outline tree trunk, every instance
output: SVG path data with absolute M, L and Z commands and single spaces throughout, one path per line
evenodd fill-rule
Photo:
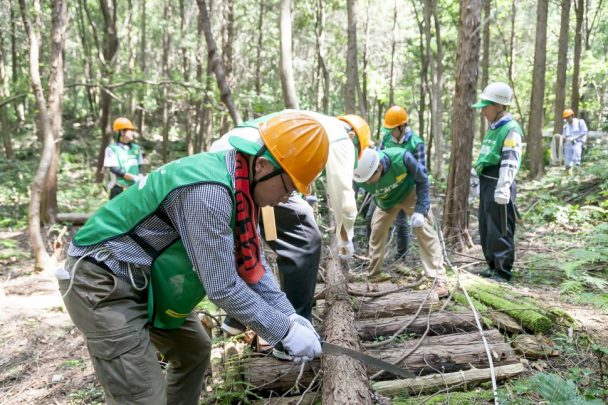
M 13 89 L 19 89 L 19 79 L 21 76 L 21 70 L 19 62 L 20 58 L 19 51 L 17 44 L 17 32 L 16 23 L 19 17 L 15 12 L 11 0 L 10 11 L 10 19 L 11 41 L 11 67 L 12 75 L 11 80 Z M 15 113 L 18 123 L 21 123 L 25 121 L 25 107 L 23 101 L 17 101 L 14 105 L 15 109 Z
M 561 16 L 559 42 L 558 58 L 557 67 L 555 87 L 554 120 L 553 134 L 562 134 L 563 126 L 562 114 L 565 104 L 567 80 L 566 76 L 567 72 L 567 63 L 569 24 L 570 14 L 570 8 L 571 0 L 561 0 Z
M 57 212 L 57 173 L 60 155 L 60 143 L 62 136 L 62 121 L 64 86 L 64 48 L 67 20 L 67 0 L 53 0 L 52 17 L 52 25 L 53 29 L 51 35 L 50 70 L 48 88 L 48 116 L 54 142 L 52 155 L 45 182 L 41 205 L 42 222 L 51 224 L 56 222 Z
M 234 0 L 225 0 L 221 3 L 224 11 L 224 19 L 223 30 L 224 32 L 222 44 L 222 60 L 227 82 L 230 87 L 234 87 L 233 68 L 233 46 L 235 34 L 234 31 Z
M 322 402 L 328 404 L 372 404 L 371 393 L 363 365 L 359 361 L 343 355 L 323 356 L 322 365 L 324 375 L 322 392 L 323 396 Z M 345 277 L 335 260 L 330 260 L 326 274 L 328 287 L 326 291 L 326 299 L 328 306 L 324 322 L 324 337 L 325 341 L 356 350 L 361 350 L 360 344 L 354 325 L 354 313 L 349 301 L 347 289 L 348 285 Z
M 347 21 L 347 44 L 346 67 L 346 78 L 345 101 L 345 112 L 348 114 L 357 114 L 357 96 L 360 92 L 358 88 L 357 46 L 356 31 L 357 18 L 356 11 L 356 0 L 347 0 L 347 12 L 348 16 Z
M 103 51 L 101 63 L 101 74 L 103 83 L 111 83 L 113 76 L 113 68 L 115 56 L 118 50 L 119 42 L 116 27 L 116 13 L 117 13 L 115 0 L 99 0 L 104 22 L 103 45 Z M 111 114 L 111 103 L 112 99 L 109 93 L 102 87 L 100 101 L 101 115 L 99 121 L 99 125 L 102 137 L 98 154 L 96 177 L 96 182 L 101 182 L 104 176 L 103 169 L 103 163 L 105 155 L 105 149 L 110 142 L 112 133 L 110 116 Z
M 92 58 L 91 49 L 86 33 L 83 11 L 84 6 L 83 5 L 84 0 L 80 0 L 77 8 L 76 6 L 77 22 L 77 26 L 83 50 L 83 60 L 85 81 L 88 83 L 92 83 L 93 72 L 92 67 L 93 62 Z M 89 110 L 89 117 L 95 117 L 97 113 L 97 106 L 93 87 L 86 86 L 86 93 Z
M 421 316 L 415 317 L 411 315 L 396 316 L 389 318 L 359 320 L 355 322 L 355 327 L 360 338 L 366 340 L 372 340 L 391 335 L 400 329 L 405 324 L 410 324 L 404 333 L 413 333 L 417 335 L 422 335 L 426 330 L 428 326 L 430 327 L 429 334 L 434 335 L 471 331 L 477 330 L 473 313 L 469 312 L 456 314 L 448 312 L 435 312 L 431 314 L 428 325 L 427 322 L 426 316 Z
M 368 49 L 370 34 L 370 26 L 371 2 L 367 2 L 367 6 L 365 24 L 365 32 L 363 52 L 362 61 L 363 61 L 362 72 L 361 95 L 360 101 L 360 105 L 365 106 L 365 114 L 362 110 L 362 115 L 365 120 L 369 121 L 370 116 L 368 110 L 369 103 L 368 102 L 368 81 L 367 70 L 369 55 Z
M 13 153 L 6 109 L 9 106 L 4 106 L 0 107 L 0 130 L 2 133 L 5 159 L 13 159 Z M 5 70 L 5 61 L 4 40 L 2 32 L 0 32 L 0 100 L 6 99 L 5 88 L 6 75 Z
M 231 91 L 226 79 L 223 67 L 218 53 L 217 46 L 212 34 L 209 14 L 205 0 L 196 0 L 201 14 L 203 28 L 207 45 L 208 59 L 208 63 L 215 74 L 221 98 L 229 113 L 235 125 L 239 125 L 242 121 L 239 113 L 233 101 Z
M 29 48 L 30 82 L 36 101 L 38 110 L 37 119 L 39 128 L 43 137 L 43 146 L 39 165 L 33 181 L 30 187 L 31 195 L 28 213 L 28 229 L 35 260 L 35 270 L 42 270 L 50 265 L 50 258 L 45 248 L 40 225 L 40 205 L 46 177 L 51 163 L 54 148 L 51 121 L 48 114 L 48 106 L 43 90 L 39 69 L 39 41 L 30 20 L 25 0 L 19 0 L 20 9 L 26 34 L 28 38 Z M 65 9 L 65 4 L 60 0 L 55 0 L 52 25 L 53 48 L 57 39 L 62 37 L 66 22 L 64 10 L 63 18 L 55 18 L 55 5 L 58 5 L 57 10 Z
M 491 0 L 483 0 L 483 18 L 482 23 L 483 27 L 482 36 L 483 49 L 482 54 L 481 71 L 482 71 L 480 88 L 483 89 L 488 85 L 489 77 L 489 63 L 490 41 L 490 28 L 491 4 Z M 486 120 L 481 116 L 479 130 L 480 140 L 483 140 L 486 130 Z M 511 66 L 509 66 L 509 71 L 511 74 Z
M 320 72 L 320 77 L 319 81 L 323 83 L 321 92 L 322 96 L 317 95 L 317 109 L 321 108 L 324 114 L 329 114 L 329 104 L 330 78 L 325 59 L 325 53 L 323 49 L 324 37 L 323 3 L 323 0 L 317 0 L 317 10 L 316 14 L 315 27 L 317 50 L 318 69 Z
M 585 10 L 585 0 L 575 0 L 576 26 L 575 31 L 574 48 L 573 67 L 572 82 L 571 101 L 570 105 L 577 117 L 579 113 L 579 106 L 580 92 L 579 88 L 580 84 L 580 65 L 582 50 L 583 21 Z
M 418 132 L 422 137 L 425 132 L 426 95 L 428 90 L 428 59 L 424 44 L 424 34 L 425 30 L 424 23 L 424 19 L 419 18 L 416 1 L 412 0 L 412 6 L 414 10 L 415 16 L 419 31 L 418 45 L 420 54 L 426 56 L 420 58 L 420 68 L 419 97 L 420 99 L 418 109 Z M 427 151 L 427 162 L 431 161 L 430 159 L 432 136 L 427 137 L 427 143 L 426 147 Z
M 536 32 L 533 75 L 532 82 L 532 90 L 530 106 L 530 112 L 527 137 L 528 141 L 529 178 L 533 179 L 541 177 L 544 172 L 544 165 L 543 158 L 544 152 L 542 135 L 543 121 L 546 60 L 546 39 L 548 7 L 548 0 L 538 0 L 537 7 L 537 17 Z
M 435 151 L 436 149 L 435 162 L 435 175 L 439 178 L 443 178 L 444 174 L 444 166 L 443 157 L 444 151 L 443 128 L 443 105 L 442 94 L 444 82 L 443 74 L 444 70 L 443 62 L 443 49 L 441 41 L 441 34 L 439 17 L 438 12 L 438 0 L 433 0 L 433 17 L 435 28 L 435 39 L 437 51 L 437 64 L 435 78 L 433 85 L 433 92 L 435 96 L 433 100 L 435 107 L 435 115 L 433 121 L 433 125 L 436 142 Z
M 526 120 L 522 112 L 521 103 L 520 105 L 519 98 L 515 89 L 514 67 L 515 37 L 516 33 L 515 29 L 515 25 L 517 9 L 517 5 L 515 0 L 513 0 L 511 6 L 511 25 L 509 45 L 508 70 L 508 77 L 509 83 L 513 90 L 513 98 L 515 102 L 516 108 L 521 119 L 521 124 L 524 128 Z
M 141 35 L 140 46 L 140 73 L 142 77 L 146 77 L 146 72 L 147 68 L 146 59 L 147 52 L 146 45 L 147 36 L 146 29 L 147 20 L 146 9 L 146 0 L 141 0 L 141 26 L 140 31 Z M 138 113 L 135 118 L 136 120 L 136 125 L 140 132 L 140 137 L 143 137 L 145 121 L 144 99 L 146 90 L 144 85 L 138 91 L 138 102 L 139 104 Z
M 184 0 L 179 0 L 180 22 L 180 30 L 181 46 L 183 81 L 188 83 L 190 79 L 190 66 L 186 44 L 186 33 L 189 29 L 190 13 L 186 14 Z M 181 102 L 183 107 L 181 108 L 183 116 L 185 135 L 186 133 L 185 139 L 186 151 L 189 156 L 194 153 L 192 134 L 191 118 L 192 106 L 196 106 L 196 102 L 189 96 Z
M 291 10 L 292 4 L 291 0 L 280 0 L 280 75 L 284 101 L 286 108 L 298 109 L 298 101 L 293 70 L 292 41 L 292 33 Z
M 481 4 L 481 0 L 466 0 L 461 2 L 455 78 L 456 78 L 455 93 L 453 104 L 451 141 L 452 139 L 450 168 L 444 213 L 443 230 L 447 243 L 459 250 L 463 248 L 469 237 L 467 228 L 469 211 L 468 199 L 474 129 L 474 113 L 471 107 L 476 98 L 480 39 L 479 32 Z
M 255 79 L 255 87 L 256 95 L 260 97 L 261 91 L 261 53 L 263 45 L 263 33 L 264 9 L 264 4 L 265 0 L 259 0 L 259 9 L 258 22 L 257 26 L 258 34 L 256 54 Z
M 394 98 L 395 76 L 395 67 L 396 39 L 396 34 L 397 10 L 397 1 L 395 0 L 393 6 L 393 17 L 391 35 L 391 56 L 390 63 L 389 86 L 389 105 L 394 106 Z
M 169 80 L 169 64 L 170 44 L 169 21 L 171 21 L 171 9 L 170 2 L 166 2 L 164 6 L 164 11 L 163 15 L 165 16 L 164 29 L 162 44 L 162 75 L 165 82 Z M 169 110 L 168 89 L 168 85 L 166 82 L 162 87 L 162 149 L 162 158 L 164 163 L 169 162 L 169 154 L 168 150 L 169 140 Z

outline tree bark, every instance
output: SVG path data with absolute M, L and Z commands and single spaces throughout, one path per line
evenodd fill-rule
M 571 100 L 570 104 L 576 116 L 579 116 L 580 84 L 580 65 L 582 50 L 583 21 L 585 12 L 585 0 L 575 0 L 576 25 L 575 32 L 574 47 L 573 66 L 572 83 Z
M 182 69 L 183 79 L 185 83 L 188 83 L 190 79 L 190 64 L 188 56 L 188 50 L 186 44 L 186 34 L 189 28 L 189 24 L 191 13 L 186 13 L 184 0 L 179 0 L 180 22 L 180 36 L 182 40 L 182 43 L 180 48 L 182 57 Z M 189 96 L 182 101 L 182 111 L 184 124 L 186 152 L 190 157 L 194 152 L 192 133 L 191 118 L 193 106 L 196 106 L 196 102 Z
M 4 154 L 6 159 L 13 159 L 13 152 L 6 109 L 9 106 L 2 106 L 0 109 L 0 131 L 2 132 L 2 136 L 4 149 Z M 4 38 L 2 32 L 0 32 L 0 99 L 5 99 L 6 96 L 5 91 L 6 74 L 5 69 L 5 59 Z
M 419 316 L 412 321 L 413 315 L 405 315 L 389 318 L 360 320 L 355 322 L 355 327 L 359 336 L 363 339 L 368 340 L 372 340 L 391 335 L 397 331 L 404 325 L 411 322 L 407 329 L 404 333 L 413 333 L 420 335 L 426 331 L 427 327 L 427 320 L 425 316 Z M 472 312 L 454 314 L 447 312 L 436 312 L 431 315 L 429 322 L 430 330 L 429 335 L 437 335 L 467 331 L 473 331 L 477 329 L 474 317 Z
M 480 40 L 479 33 L 481 0 L 466 0 L 461 2 L 458 41 L 458 47 L 456 61 L 456 87 L 453 105 L 451 138 L 452 142 L 450 168 L 444 213 L 443 227 L 446 243 L 460 250 L 464 247 L 469 238 L 467 227 L 469 211 L 468 199 L 474 129 L 474 114 L 471 107 L 476 97 Z
M 327 65 L 325 59 L 325 54 L 323 46 L 324 42 L 324 33 L 323 0 L 317 0 L 317 6 L 315 23 L 315 27 L 317 50 L 317 67 L 320 74 L 319 82 L 322 83 L 322 87 L 321 91 L 318 91 L 317 100 L 317 109 L 321 109 L 325 115 L 329 113 L 329 102 L 330 80 L 329 70 L 327 69 Z
M 140 57 L 139 55 L 140 66 L 139 66 L 142 77 L 146 77 L 147 65 L 147 23 L 146 0 L 141 0 L 141 7 L 140 50 Z M 143 133 L 145 132 L 145 111 L 144 106 L 145 88 L 142 87 L 138 92 L 138 101 L 139 105 L 138 112 L 135 117 L 136 125 L 140 132 L 140 137 L 143 137 Z
M 397 11 L 397 1 L 395 0 L 393 6 L 393 17 L 391 35 L 391 56 L 390 63 L 389 86 L 389 105 L 394 105 L 395 70 L 395 64 L 396 42 L 396 33 Z
M 444 390 L 450 387 L 463 386 L 469 387 L 491 379 L 491 373 L 490 369 L 470 369 L 472 370 L 461 371 L 445 374 L 430 375 L 413 379 L 409 379 L 378 382 L 373 387 L 379 394 L 387 396 L 394 396 L 403 394 L 404 391 L 408 391 L 411 396 Z M 518 363 L 497 367 L 494 371 L 498 381 L 517 376 L 527 371 L 525 367 L 522 363 Z
M 482 70 L 480 88 L 483 89 L 487 86 L 489 79 L 489 63 L 490 41 L 490 26 L 491 4 L 491 0 L 482 0 L 483 4 L 483 17 L 482 24 L 483 28 L 482 35 L 482 40 L 483 48 L 482 52 L 481 71 Z M 486 130 L 486 121 L 482 116 L 480 120 L 479 132 L 480 140 L 483 140 Z M 509 68 L 509 72 L 511 72 L 511 65 Z
M 437 51 L 437 65 L 435 73 L 435 79 L 433 83 L 433 92 L 435 95 L 433 102 L 435 105 L 435 116 L 433 120 L 433 130 L 436 139 L 435 174 L 438 178 L 443 178 L 444 174 L 444 166 L 443 157 L 444 151 L 443 128 L 443 105 L 442 94 L 444 82 L 443 71 L 444 73 L 443 58 L 443 49 L 441 39 L 441 33 L 438 9 L 438 0 L 433 0 L 433 17 L 435 29 L 435 39 Z
M 532 90 L 530 106 L 530 112 L 527 137 L 528 141 L 529 178 L 533 179 L 541 177 L 544 172 L 544 167 L 543 156 L 544 152 L 542 134 L 546 63 L 546 39 L 548 7 L 548 0 L 538 0 L 537 7 L 537 17 L 536 32 L 533 75 L 532 82 Z
M 417 5 L 417 1 L 412 0 L 412 5 L 419 31 L 418 45 L 420 54 L 425 56 L 420 58 L 420 72 L 419 92 L 418 121 L 419 128 L 418 129 L 418 133 L 422 136 L 425 132 L 426 95 L 428 90 L 428 59 L 424 44 L 424 34 L 425 30 L 424 25 L 424 18 L 420 19 L 418 14 Z M 427 139 L 426 151 L 427 153 L 427 162 L 431 162 L 430 158 L 432 142 L 432 135 L 431 133 Z
M 558 57 L 556 77 L 555 88 L 554 119 L 553 134 L 561 134 L 563 129 L 562 113 L 564 109 L 565 104 L 567 80 L 566 76 L 567 72 L 567 62 L 569 25 L 571 0 L 561 0 L 561 16 L 559 41 Z
M 365 24 L 365 32 L 363 52 L 362 59 L 363 63 L 362 70 L 361 96 L 360 101 L 360 105 L 365 107 L 364 114 L 362 110 L 362 116 L 369 122 L 370 115 L 368 111 L 368 81 L 367 70 L 369 55 L 368 49 L 370 34 L 370 26 L 371 2 L 368 2 L 367 4 Z
M 83 51 L 84 76 L 87 83 L 92 83 L 93 73 L 92 65 L 93 63 L 90 44 L 89 43 L 86 32 L 83 11 L 84 7 L 83 4 L 84 0 L 80 0 L 77 8 L 76 6 L 77 25 Z M 91 117 L 95 117 L 97 110 L 96 98 L 92 87 L 86 86 L 86 92 L 89 109 L 89 114 Z
M 17 44 L 17 31 L 16 24 L 19 18 L 18 14 L 13 10 L 13 3 L 11 0 L 10 13 L 11 46 L 11 67 L 12 75 L 11 80 L 13 89 L 19 89 L 19 77 L 21 77 L 20 57 L 20 53 Z M 16 117 L 18 122 L 21 123 L 25 121 L 25 107 L 23 101 L 19 101 L 14 104 Z
M 39 41 L 37 35 L 32 26 L 25 0 L 19 0 L 20 9 L 26 34 L 28 38 L 29 48 L 30 81 L 38 109 L 37 118 L 39 128 L 43 137 L 43 146 L 38 168 L 30 187 L 31 196 L 28 213 L 28 229 L 35 260 L 35 270 L 45 269 L 50 263 L 50 257 L 45 248 L 40 225 L 40 205 L 46 177 L 51 163 L 54 147 L 51 123 L 48 113 L 48 106 L 43 90 L 39 69 Z M 55 34 L 64 30 L 65 19 L 53 18 L 52 33 L 53 40 L 57 38 Z M 61 4 L 61 0 L 55 0 Z
M 208 59 L 208 63 L 215 74 L 221 98 L 229 113 L 235 125 L 239 125 L 242 121 L 239 113 L 233 101 L 231 91 L 228 85 L 222 64 L 218 53 L 217 46 L 212 34 L 209 13 L 205 0 L 196 0 L 201 14 L 203 29 L 207 45 Z
M 230 87 L 234 87 L 233 70 L 233 46 L 235 34 L 234 23 L 234 0 L 225 0 L 221 3 L 224 10 L 224 19 L 223 30 L 224 32 L 222 44 L 222 60 L 227 82 Z
M 322 402 L 328 404 L 372 404 L 371 393 L 363 365 L 358 361 L 343 355 L 323 356 L 322 365 L 324 375 L 322 392 L 323 396 Z M 356 350 L 361 350 L 360 344 L 354 325 L 354 315 L 353 310 L 348 300 L 347 281 L 339 266 L 335 260 L 331 260 L 327 268 L 327 281 L 326 298 L 328 305 L 324 322 L 324 341 L 336 344 Z
M 261 95 L 261 53 L 263 45 L 263 33 L 264 9 L 264 5 L 265 0 L 259 0 L 259 11 L 257 28 L 258 34 L 256 54 L 255 79 L 255 84 L 254 84 L 257 97 Z
M 356 0 L 347 0 L 347 44 L 346 67 L 345 111 L 348 114 L 357 114 L 357 95 L 360 94 L 358 79 L 357 52 L 357 48 L 356 27 L 357 23 L 356 6 Z
M 162 101 L 162 158 L 164 163 L 169 162 L 169 154 L 168 150 L 169 142 L 169 111 L 168 86 L 165 82 L 162 87 L 161 93 Z M 171 43 L 169 29 L 169 21 L 171 21 L 171 2 L 165 2 L 164 9 L 164 15 L 166 19 L 164 25 L 164 29 L 162 43 L 162 76 L 165 81 L 169 80 L 169 59 Z
M 103 52 L 101 56 L 101 71 L 102 81 L 106 83 L 111 83 L 113 76 L 113 66 L 119 43 L 116 27 L 116 13 L 117 13 L 115 0 L 99 0 L 100 6 L 104 21 L 103 44 Z M 105 149 L 110 142 L 112 132 L 110 114 L 111 116 L 111 96 L 103 87 L 101 90 L 100 104 L 101 114 L 99 121 L 99 127 L 102 135 L 97 162 L 96 181 L 101 182 L 104 176 L 103 167 L 103 163 L 105 155 Z
M 291 10 L 292 4 L 291 0 L 280 0 L 280 75 L 284 101 L 286 108 L 298 109 L 299 107 L 293 71 L 292 40 L 292 33 Z
M 64 86 L 64 47 L 67 24 L 67 0 L 53 0 L 52 7 L 52 28 L 51 37 L 50 68 L 48 87 L 48 118 L 53 137 L 53 151 L 49 167 L 46 176 L 41 204 L 42 222 L 47 223 L 55 223 L 58 211 L 57 204 L 57 173 L 60 155 L 60 143 L 62 136 L 62 121 Z

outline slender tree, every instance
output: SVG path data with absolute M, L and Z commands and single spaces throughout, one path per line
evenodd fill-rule
M 557 133 L 561 134 L 563 126 L 561 117 L 564 109 L 566 93 L 567 54 L 568 50 L 569 19 L 570 17 L 570 6 L 571 0 L 561 0 L 561 17 L 559 41 L 558 58 L 555 87 L 554 120 L 553 133 L 557 134 Z
M 537 16 L 534 63 L 530 109 L 530 113 L 528 127 L 528 142 L 529 178 L 538 178 L 543 175 L 544 169 L 543 155 L 544 151 L 543 146 L 542 132 L 543 124 L 543 113 L 545 82 L 546 62 L 546 39 L 548 7 L 548 0 L 538 0 L 537 7 Z
M 261 55 L 263 44 L 263 24 L 264 20 L 265 0 L 259 0 L 259 10 L 257 26 L 257 32 L 258 34 L 256 52 L 255 79 L 254 85 L 257 97 L 261 94 L 261 67 L 262 59 Z
M 419 31 L 418 42 L 419 54 L 422 56 L 419 58 L 420 64 L 419 98 L 418 115 L 418 134 L 423 135 L 425 131 L 426 96 L 428 91 L 428 64 L 429 64 L 424 44 L 424 34 L 425 30 L 424 23 L 424 18 L 420 18 L 418 13 L 416 0 L 412 0 L 412 6 Z M 427 162 L 431 162 L 430 157 L 432 142 L 432 132 L 427 139 Z
M 280 74 L 284 100 L 286 108 L 293 108 L 297 109 L 299 104 L 298 101 L 293 72 L 292 39 L 292 33 L 291 10 L 292 4 L 291 0 L 280 0 L 280 61 Z
M 478 68 L 480 41 L 479 30 L 480 26 L 481 0 L 462 0 L 460 6 L 458 45 L 456 58 L 455 87 L 455 94 L 453 102 L 451 139 L 451 156 L 443 221 L 443 229 L 447 242 L 458 250 L 462 249 L 466 243 L 471 243 L 467 228 L 469 211 L 468 199 L 469 183 L 474 133 L 474 113 L 471 107 L 476 98 L 477 90 Z
M 390 63 L 389 86 L 389 105 L 394 105 L 394 98 L 395 76 L 395 64 L 396 42 L 396 36 L 397 10 L 397 0 L 395 0 L 393 4 L 393 16 L 392 20 L 391 41 L 391 56 Z
M 2 132 L 2 136 L 4 149 L 4 154 L 7 159 L 13 159 L 13 153 L 10 133 L 6 109 L 9 106 L 4 106 L 0 107 L 0 131 Z M 3 33 L 0 30 L 0 99 L 5 99 L 6 96 L 5 91 L 6 74 L 5 69 L 5 53 Z
M 205 0 L 197 0 L 203 29 L 207 45 L 208 61 L 207 63 L 215 74 L 221 98 L 229 113 L 235 125 L 241 124 L 242 120 L 238 111 L 233 101 L 231 91 L 226 79 L 224 71 L 218 52 L 217 46 L 212 33 L 208 9 Z
M 574 46 L 573 66 L 571 100 L 570 105 L 577 116 L 579 114 L 580 84 L 580 65 L 582 50 L 583 21 L 585 12 L 585 0 L 575 0 L 574 3 L 575 6 L 576 22 Z
M 29 66 L 31 87 L 35 97 L 38 110 L 37 115 L 38 126 L 43 137 L 43 145 L 39 165 L 34 178 L 30 187 L 30 203 L 28 213 L 28 229 L 35 260 L 35 269 L 40 270 L 45 269 L 51 264 L 49 255 L 45 248 L 41 231 L 40 205 L 44 188 L 54 151 L 54 140 L 53 129 L 61 125 L 61 115 L 54 117 L 49 117 L 49 108 L 51 104 L 47 103 L 39 71 L 39 39 L 30 18 L 25 0 L 19 0 L 19 4 L 23 22 L 29 45 Z M 52 15 L 50 64 L 56 68 L 61 63 L 57 60 L 62 58 L 65 29 L 67 22 L 67 8 L 65 0 L 53 0 L 53 10 Z M 49 84 L 50 101 L 55 105 L 50 110 L 54 114 L 58 113 L 57 106 L 61 103 L 57 88 L 58 84 L 63 85 L 58 76 L 62 76 L 62 72 L 57 71 L 51 75 L 52 80 Z
M 317 96 L 317 109 L 321 109 L 325 115 L 329 113 L 330 74 L 328 69 L 323 45 L 324 41 L 324 33 L 323 0 L 317 0 L 317 4 L 315 24 L 315 33 L 317 49 L 317 68 L 320 73 L 320 84 L 322 81 L 322 89 Z
M 164 7 L 164 16 L 166 17 L 163 29 L 162 48 L 162 59 L 161 66 L 163 81 L 164 81 L 161 92 L 162 96 L 162 158 L 164 163 L 167 163 L 169 159 L 168 153 L 169 135 L 169 105 L 168 92 L 169 88 L 168 84 L 169 76 L 169 59 L 171 44 L 170 24 L 172 11 L 171 2 L 165 2 Z
M 491 4 L 491 0 L 482 0 L 483 5 L 482 36 L 482 46 L 481 79 L 480 88 L 482 89 L 487 86 L 489 79 L 489 62 L 490 40 L 490 26 Z M 480 139 L 483 140 L 486 130 L 486 120 L 482 118 L 480 121 L 479 131 Z

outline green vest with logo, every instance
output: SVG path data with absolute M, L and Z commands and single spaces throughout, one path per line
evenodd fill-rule
M 140 173 L 139 164 L 139 158 L 141 149 L 139 145 L 132 143 L 128 150 L 115 143 L 109 144 L 109 146 L 116 156 L 120 170 L 126 173 L 135 175 Z M 134 181 L 125 179 L 121 177 L 116 180 L 117 183 L 124 188 L 129 187 L 134 184 Z
M 387 172 L 382 174 L 379 180 L 374 184 L 362 183 L 358 183 L 363 189 L 373 195 L 375 203 L 382 209 L 387 210 L 393 207 L 402 201 L 409 193 L 415 185 L 413 178 L 409 174 L 408 170 L 403 161 L 403 156 L 405 152 L 402 148 L 389 148 L 380 151 L 380 161 L 385 155 L 391 160 L 391 165 Z
M 418 145 L 424 143 L 424 141 L 417 134 L 412 131 L 411 135 L 407 141 L 402 143 L 396 142 L 392 135 L 392 129 L 387 128 L 383 127 L 381 131 L 382 135 L 382 142 L 385 148 L 400 148 L 408 150 L 410 153 L 414 154 Z
M 520 135 L 524 135 L 522 129 L 518 123 L 514 120 L 512 120 L 496 129 L 489 129 L 486 133 L 480 149 L 480 154 L 474 166 L 478 175 L 482 174 L 484 168 L 497 165 L 500 163 L 502 149 L 505 139 L 510 131 L 514 128 Z M 521 158 L 518 165 L 518 170 L 521 163 Z
M 77 246 L 89 246 L 132 234 L 137 225 L 156 212 L 170 193 L 179 188 L 199 184 L 210 183 L 219 184 L 227 188 L 233 200 L 233 209 L 231 226 L 234 231 L 235 213 L 234 189 L 231 176 L 226 166 L 226 151 L 214 153 L 202 153 L 171 162 L 153 171 L 137 186 L 128 189 L 96 211 L 74 237 L 73 243 Z M 189 314 L 205 295 L 204 289 L 185 250 L 182 240 L 179 238 L 163 251 L 154 252 L 148 245 L 141 247 L 154 257 L 150 270 L 151 276 L 148 289 L 148 318 L 153 326 L 164 329 L 172 329 L 181 326 Z

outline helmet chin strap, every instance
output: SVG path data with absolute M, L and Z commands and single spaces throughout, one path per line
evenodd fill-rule
M 255 197 L 255 188 L 259 183 L 263 182 L 283 173 L 284 173 L 284 169 L 278 169 L 264 176 L 257 180 L 255 180 L 255 170 L 257 159 L 265 153 L 267 149 L 265 145 L 263 145 L 254 156 L 251 173 L 252 178 L 250 187 L 252 199 Z

